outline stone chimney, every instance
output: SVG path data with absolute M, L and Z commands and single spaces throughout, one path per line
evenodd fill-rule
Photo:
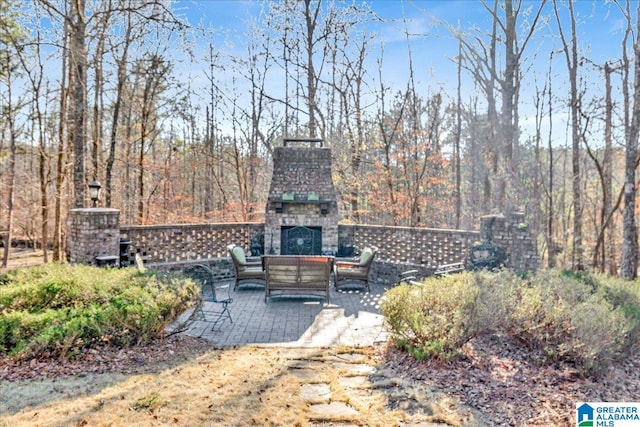
M 339 216 L 336 191 L 333 184 L 331 170 L 331 149 L 322 147 L 322 139 L 285 139 L 282 147 L 277 147 L 273 154 L 273 174 L 266 208 L 264 244 L 266 254 L 278 254 L 287 255 L 296 254 L 307 255 L 336 254 L 338 249 L 338 226 Z

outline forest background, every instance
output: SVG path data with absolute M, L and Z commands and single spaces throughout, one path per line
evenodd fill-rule
M 637 1 L 488 0 L 470 1 L 343 1 L 331 0 L 269 1 L 67 0 L 0 0 L 0 232 L 5 240 L 1 266 L 6 266 L 10 241 L 20 238 L 44 249 L 45 261 L 64 259 L 68 210 L 88 206 L 87 184 L 94 179 L 102 183 L 101 206 L 119 208 L 121 224 L 263 221 L 271 169 L 271 154 L 284 137 L 321 137 L 332 150 L 335 181 L 345 222 L 418 227 L 477 229 L 479 215 L 524 211 L 545 265 L 579 270 L 594 269 L 632 279 L 637 275 L 636 180 L 640 118 L 640 7 Z

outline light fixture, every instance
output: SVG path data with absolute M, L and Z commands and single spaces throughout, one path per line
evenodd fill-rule
M 89 194 L 90 198 L 93 202 L 93 207 L 95 208 L 97 207 L 97 203 L 99 199 L 100 193 L 101 185 L 98 181 L 94 180 L 88 183 L 89 190 Z

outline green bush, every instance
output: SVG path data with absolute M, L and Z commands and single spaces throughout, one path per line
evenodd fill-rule
M 605 281 L 604 292 L 604 298 L 611 304 L 614 309 L 621 311 L 624 315 L 628 328 L 626 343 L 623 347 L 623 351 L 629 354 L 633 354 L 640 350 L 640 284 L 636 281 L 628 281 L 616 278 L 599 278 Z
M 640 306 L 637 289 L 637 283 L 624 283 L 620 280 L 585 274 L 565 273 L 546 270 L 532 276 L 529 282 L 520 285 L 520 302 L 513 314 L 510 332 L 528 347 L 542 351 L 548 361 L 564 361 L 575 363 L 583 372 L 588 373 L 604 370 L 617 360 L 625 358 L 637 350 L 637 345 L 640 323 L 634 314 Z
M 176 276 L 141 273 L 134 269 L 101 269 L 88 266 L 49 264 L 48 265 L 9 271 L 0 278 L 0 353 L 24 356 L 46 353 L 63 356 L 72 356 L 84 347 L 98 343 L 109 343 L 113 345 L 124 346 L 148 341 L 161 335 L 164 328 L 199 297 L 199 289 L 192 281 Z
M 613 363 L 637 352 L 640 345 L 640 288 L 637 283 L 590 274 L 543 270 L 525 278 L 507 271 L 493 273 L 484 271 L 454 275 L 440 279 L 430 278 L 418 286 L 401 285 L 386 292 L 380 308 L 390 327 L 395 342 L 419 358 L 452 358 L 469 339 L 482 334 L 506 332 L 547 362 L 570 362 L 587 374 L 604 370 Z
M 418 359 L 435 358 L 449 359 L 455 357 L 459 348 L 477 334 L 477 323 L 473 321 L 474 311 L 479 290 L 468 280 L 470 274 L 459 274 L 441 279 L 429 278 L 420 286 L 402 284 L 386 292 L 380 308 L 388 323 L 397 344 L 412 352 Z

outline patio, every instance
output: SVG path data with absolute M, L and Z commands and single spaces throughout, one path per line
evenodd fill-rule
M 185 334 L 210 340 L 215 347 L 227 347 L 247 345 L 302 347 L 357 346 L 368 346 L 388 340 L 384 327 L 383 317 L 379 312 L 379 304 L 386 287 L 371 282 L 371 292 L 367 293 L 359 288 L 335 290 L 332 284 L 329 304 L 322 298 L 301 296 L 289 297 L 272 297 L 268 303 L 264 302 L 264 287 L 245 285 L 232 292 L 233 302 L 229 306 L 234 323 L 227 320 L 218 323 L 212 332 L 212 323 L 199 319 L 198 312 L 192 317 L 193 309 L 189 310 L 180 317 L 173 326 L 174 329 L 186 328 Z M 214 303 L 204 302 L 204 311 L 221 308 Z

